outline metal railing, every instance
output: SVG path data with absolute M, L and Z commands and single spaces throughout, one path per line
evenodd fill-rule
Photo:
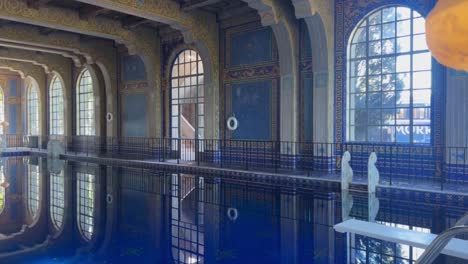
M 433 263 L 450 241 L 453 238 L 459 235 L 468 234 L 468 214 L 465 214 L 454 226 L 443 232 L 437 236 L 425 250 L 424 252 L 417 261 L 416 264 L 428 264 Z
M 441 189 L 446 182 L 455 183 L 468 183 L 468 148 L 421 145 L 382 144 L 360 143 L 322 143 L 248 140 L 159 138 L 102 137 L 98 136 L 39 136 L 5 135 L 6 147 L 45 150 L 50 139 L 55 139 L 63 142 L 65 152 L 69 154 L 164 162 L 180 163 L 185 162 L 204 166 L 274 172 L 286 172 L 297 171 L 307 175 L 328 175 L 340 173 L 341 156 L 345 151 L 349 151 L 351 155 L 350 165 L 353 169 L 355 178 L 365 181 L 367 177 L 367 168 L 369 153 L 376 152 L 378 159 L 377 164 L 380 174 L 381 181 L 391 185 L 395 183 L 422 184 L 434 185 L 439 183 Z

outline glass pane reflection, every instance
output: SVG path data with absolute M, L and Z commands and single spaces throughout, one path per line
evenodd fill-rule
M 37 216 L 37 215 L 39 207 L 40 197 L 40 183 L 39 166 L 37 165 L 28 164 L 28 206 L 30 215 L 34 220 Z
M 50 174 L 50 209 L 51 219 L 53 224 L 56 229 L 60 229 L 62 227 L 64 215 L 64 206 L 65 206 L 64 202 L 65 197 L 64 196 L 64 188 L 65 190 L 64 181 L 64 174 L 63 169 L 59 174 L 53 173 Z
M 90 240 L 92 237 L 94 232 L 95 204 L 95 191 L 96 186 L 95 179 L 95 175 L 87 173 L 77 172 L 77 194 L 78 224 L 80 231 L 82 235 L 86 240 Z

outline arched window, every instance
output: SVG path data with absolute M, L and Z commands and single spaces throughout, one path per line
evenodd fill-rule
M 49 116 L 50 124 L 50 135 L 64 135 L 64 106 L 63 85 L 59 77 L 55 76 L 52 80 L 49 94 L 50 112 L 50 118 Z
M 39 100 L 38 89 L 36 85 L 32 82 L 29 86 L 27 97 L 28 120 L 28 133 L 31 135 L 39 135 Z
M 171 134 L 172 138 L 203 138 L 204 132 L 204 70 L 201 58 L 197 52 L 193 50 L 188 49 L 181 52 L 177 57 L 172 65 L 171 74 Z
M 4 96 L 3 89 L 0 88 L 0 122 L 6 121 L 5 118 L 5 107 Z M 0 126 L 0 134 L 4 134 L 5 132 L 5 130 L 3 126 Z
M 77 173 L 77 208 L 78 226 L 81 233 L 84 239 L 89 240 L 91 239 L 94 231 L 94 219 L 95 215 L 94 211 L 95 203 L 95 175 L 86 173 Z
M 359 142 L 419 143 L 431 143 L 431 118 L 432 58 L 425 41 L 425 19 L 417 12 L 405 7 L 393 6 L 379 9 L 366 16 L 355 30 L 351 37 L 348 49 L 348 58 L 347 121 L 347 140 Z
M 65 199 L 64 194 L 64 172 L 63 170 L 59 173 L 50 173 L 50 209 L 51 219 L 54 226 L 57 230 L 60 229 L 63 223 Z
M 95 113 L 94 96 L 94 92 L 93 81 L 91 76 L 89 70 L 85 69 L 80 75 L 78 82 L 77 92 L 76 96 L 77 100 L 77 135 L 86 135 L 91 136 L 95 135 Z
M 39 207 L 40 192 L 39 171 L 39 166 L 37 165 L 28 164 L 28 207 L 30 215 L 33 220 L 37 215 Z

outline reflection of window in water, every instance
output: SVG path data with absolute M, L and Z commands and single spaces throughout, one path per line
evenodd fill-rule
M 28 205 L 30 216 L 34 219 L 37 215 L 39 207 L 39 200 L 40 196 L 39 189 L 39 167 L 38 165 L 34 165 L 28 164 Z
M 411 263 L 419 258 L 424 251 L 424 249 L 413 247 L 406 245 L 374 239 L 359 235 L 353 235 L 354 237 L 350 246 L 352 250 L 351 259 L 351 263 Z M 378 221 L 378 223 L 388 226 L 400 228 L 425 233 L 431 233 L 430 229 L 421 227 Z
M 94 210 L 95 202 L 95 175 L 86 173 L 77 172 L 77 196 L 78 224 L 80 231 L 82 235 L 86 240 L 90 240 L 92 237 L 94 229 L 94 222 L 95 214 Z
M 5 116 L 4 95 L 2 87 L 0 87 L 0 122 L 5 121 Z M 0 126 L 0 134 L 3 135 L 5 131 L 3 126 Z
M 59 174 L 55 173 L 50 173 L 50 212 L 53 225 L 56 229 L 60 229 L 62 225 L 63 221 L 64 207 L 64 174 L 63 169 Z
M 189 175 L 181 175 L 173 174 L 172 179 L 171 217 L 171 239 L 173 259 L 175 263 L 204 263 L 204 179 L 201 177 L 197 177 Z
M 5 177 L 4 166 L 2 165 L 0 165 L 0 213 L 2 213 L 5 206 L 6 196 L 5 198 L 6 190 L 5 192 L 5 187 L 3 186 L 5 182 Z
M 418 13 L 406 7 L 386 7 L 374 11 L 364 18 L 356 28 L 350 39 L 348 57 L 347 107 L 346 111 L 347 141 L 367 142 L 430 143 L 432 83 L 432 59 L 425 41 L 425 19 Z M 428 135 L 420 136 L 412 133 L 415 126 L 420 126 L 422 130 L 427 131 Z M 400 134 L 402 126 L 410 126 L 408 135 L 404 136 Z

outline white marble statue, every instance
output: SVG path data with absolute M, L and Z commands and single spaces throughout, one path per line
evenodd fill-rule
M 48 155 L 49 158 L 58 159 L 61 157 L 59 156 L 65 153 L 65 151 L 62 142 L 61 142 L 58 140 L 49 140 L 47 147 Z
M 377 156 L 375 152 L 372 152 L 369 157 L 368 164 L 368 192 L 370 193 L 374 193 L 376 192 L 376 188 L 379 183 L 379 177 L 380 179 L 378 168 L 377 170 L 376 164 L 377 160 Z
M 348 190 L 353 178 L 353 171 L 349 163 L 351 159 L 351 154 L 347 151 L 345 151 L 342 157 L 341 166 L 341 189 L 344 190 Z

